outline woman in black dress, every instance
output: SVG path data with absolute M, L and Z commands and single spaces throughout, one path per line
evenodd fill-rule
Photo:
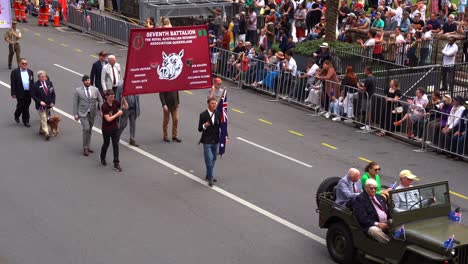
M 383 130 L 376 133 L 379 136 L 385 136 L 385 131 L 394 131 L 395 127 L 393 124 L 394 120 L 400 120 L 402 112 L 399 111 L 399 106 L 398 102 L 402 95 L 401 93 L 399 80 L 394 79 L 390 81 L 389 87 L 385 89 L 384 94 L 385 92 L 385 101 L 382 102 L 382 107 L 380 115 L 380 126 Z

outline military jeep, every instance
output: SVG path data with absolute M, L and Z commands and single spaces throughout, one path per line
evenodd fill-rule
M 335 203 L 336 186 L 340 178 L 332 177 L 324 180 L 319 187 L 316 195 L 318 208 L 320 228 L 327 228 L 326 243 L 328 251 L 333 260 L 341 264 L 354 263 L 442 263 L 468 264 L 468 227 L 458 222 L 449 219 L 449 214 L 452 210 L 451 206 L 448 182 L 439 182 L 390 191 L 388 201 L 390 216 L 388 223 L 390 230 L 388 234 L 391 239 L 389 243 L 383 244 L 376 241 L 366 234 L 360 226 L 351 209 Z M 391 200 L 397 196 L 406 193 L 417 193 L 419 198 L 415 204 L 406 210 L 397 210 Z M 454 234 L 453 247 L 447 247 L 443 244 Z M 398 238 L 394 237 L 396 231 L 401 230 L 402 225 L 405 229 L 404 234 Z

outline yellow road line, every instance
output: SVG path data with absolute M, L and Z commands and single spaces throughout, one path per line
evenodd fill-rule
M 42 36 L 38 33 L 35 33 L 36 36 Z
M 244 114 L 244 112 L 234 108 L 231 108 L 232 111 L 242 114 Z
M 453 191 L 450 191 L 450 194 L 457 196 L 461 198 L 466 199 L 468 200 L 468 197 Z
M 293 130 L 291 130 L 287 131 L 297 136 L 303 137 L 304 135 L 300 133 Z
M 186 90 L 182 91 L 184 92 L 191 95 L 192 94 L 194 93 L 191 92 Z
M 48 41 L 55 42 L 55 40 L 51 38 L 48 38 Z
M 331 149 L 337 150 L 336 149 L 338 148 L 336 147 L 326 143 L 321 143 L 321 145 L 322 145 Z
M 82 50 L 78 49 L 73 49 L 78 52 L 82 52 Z
M 258 121 L 263 122 L 263 123 L 271 125 L 272 123 L 272 122 L 262 119 L 258 119 Z
M 361 160 L 366 162 L 370 162 L 372 161 L 363 157 L 357 157 Z
M 98 58 L 98 56 L 94 55 L 89 55 L 94 58 Z
M 59 45 L 62 45 L 60 46 L 68 47 L 69 45 L 63 43 Z
M 26 31 L 30 31 L 29 30 L 28 28 L 22 28 L 22 30 Z

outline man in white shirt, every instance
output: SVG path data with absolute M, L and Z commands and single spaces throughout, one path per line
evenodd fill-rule
M 451 37 L 450 37 L 448 42 L 442 51 L 443 57 L 443 67 L 441 68 L 442 80 L 442 86 L 441 91 L 445 91 L 453 89 L 454 77 L 454 67 L 457 51 L 458 53 L 458 47 L 455 43 L 455 38 Z
M 398 27 L 394 29 L 395 35 L 395 42 L 398 48 L 397 47 L 396 56 L 396 63 L 402 65 L 404 64 L 405 54 L 404 50 L 405 42 L 406 42 L 404 37 L 401 33 L 401 29 L 402 28 Z
M 400 192 L 392 195 L 392 199 L 395 211 L 399 212 L 404 211 L 411 209 L 421 207 L 417 204 L 420 198 L 418 190 L 412 190 L 405 192 Z M 410 170 L 402 170 L 399 175 L 400 179 L 400 183 L 395 189 L 397 190 L 412 187 L 413 180 L 417 178 Z
M 283 77 L 284 83 L 283 81 L 284 89 L 284 93 L 288 95 L 286 98 L 288 97 L 293 98 L 297 98 L 299 94 L 299 90 L 296 86 L 297 68 L 297 64 L 293 57 L 292 58 L 293 55 L 291 50 L 287 50 L 285 53 L 285 59 L 283 67 L 284 79 Z
M 102 69 L 101 78 L 101 82 L 102 88 L 104 92 L 111 89 L 116 93 L 116 90 L 118 86 L 122 84 L 122 80 L 121 69 L 120 64 L 116 62 L 116 59 L 114 55 L 109 55 L 108 58 L 108 64 L 104 65 Z

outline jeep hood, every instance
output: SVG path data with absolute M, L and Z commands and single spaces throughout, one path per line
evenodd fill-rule
M 455 247 L 468 244 L 468 226 L 451 220 L 447 217 L 439 217 L 418 221 L 405 224 L 405 232 L 407 241 L 425 247 L 424 244 L 430 247 L 443 247 L 446 240 L 453 235 L 455 235 L 455 241 L 454 245 Z

